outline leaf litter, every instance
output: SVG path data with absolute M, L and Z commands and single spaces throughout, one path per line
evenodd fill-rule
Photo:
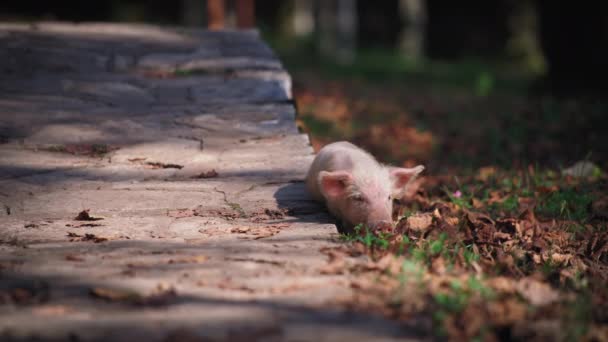
M 353 297 L 347 301 L 341 300 L 339 304 L 353 310 L 377 312 L 405 323 L 415 317 L 426 319 L 436 335 L 456 340 L 563 339 L 592 340 L 608 328 L 608 316 L 604 313 L 608 303 L 608 222 L 593 214 L 593 203 L 606 200 L 608 177 L 582 178 L 548 171 L 534 181 L 520 182 L 530 175 L 519 173 L 521 178 L 508 172 L 486 168 L 473 175 L 456 180 L 440 177 L 426 177 L 412 197 L 397 205 L 396 214 L 397 223 L 393 231 L 374 232 L 358 226 L 357 233 L 342 238 L 348 243 L 339 249 L 320 251 L 328 256 L 328 264 L 317 271 L 321 274 L 350 274 Z M 362 253 L 368 258 L 356 257 Z
M 608 179 L 602 169 L 608 169 L 605 127 L 605 104 L 577 99 L 564 100 L 502 92 L 482 97 L 472 95 L 466 86 L 442 87 L 420 84 L 405 79 L 376 81 L 357 77 L 333 77 L 313 68 L 294 71 L 294 92 L 299 108 L 298 125 L 310 134 L 312 147 L 316 150 L 333 141 L 348 140 L 363 147 L 384 162 L 410 167 L 423 162 L 432 171 L 450 176 L 419 177 L 408 189 L 408 200 L 395 210 L 396 228 L 393 232 L 368 232 L 362 228 L 357 235 L 343 237 L 349 249 L 367 254 L 368 260 L 343 254 L 335 258 L 346 258 L 344 273 L 350 276 L 354 295 L 350 300 L 340 300 L 338 304 L 357 310 L 378 312 L 406 323 L 420 317 L 433 325 L 428 329 L 453 340 L 608 340 L 608 275 L 606 236 L 608 229 Z M 561 170 L 539 169 L 539 165 L 557 165 L 567 166 Z M 593 151 L 582 162 L 571 163 L 581 157 L 581 151 Z M 337 265 L 338 261 L 329 257 L 328 263 Z M 451 175 L 464 173 L 467 177 L 457 178 Z M 507 173 L 501 167 L 513 168 Z

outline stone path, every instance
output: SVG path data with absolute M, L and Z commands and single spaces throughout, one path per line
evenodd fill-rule
M 342 311 L 335 303 L 350 297 L 349 276 L 324 272 L 328 264 L 327 249 L 339 245 L 339 238 L 329 217 L 305 193 L 302 181 L 313 154 L 307 137 L 296 130 L 289 75 L 256 32 L 214 32 L 132 25 L 39 23 L 31 24 L 0 24 L 0 337 L 2 341 L 36 339 L 50 340 L 233 341 L 301 341 L 390 340 L 408 337 L 403 327 L 370 314 Z

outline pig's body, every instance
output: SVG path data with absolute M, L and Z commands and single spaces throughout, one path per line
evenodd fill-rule
M 322 148 L 314 160 L 309 170 L 306 181 L 308 190 L 314 198 L 326 204 L 328 209 L 339 221 L 340 232 L 350 232 L 357 224 L 363 224 L 370 228 L 374 228 L 392 225 L 392 214 L 393 198 L 400 196 L 409 182 L 425 168 L 420 166 L 410 169 L 388 167 L 380 164 L 370 154 L 348 142 L 336 142 Z

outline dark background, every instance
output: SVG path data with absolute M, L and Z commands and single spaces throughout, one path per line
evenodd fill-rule
M 546 75 L 552 83 L 547 86 L 563 88 L 568 91 L 582 92 L 595 89 L 606 89 L 606 61 L 608 57 L 608 2 L 594 1 L 571 2 L 544 0 L 498 0 L 494 1 L 472 0 L 455 1 L 433 0 L 421 0 L 427 7 L 427 21 L 424 56 L 431 58 L 450 60 L 474 57 L 480 58 L 503 59 L 509 57 L 508 44 L 515 30 L 509 27 L 516 16 L 524 12 L 534 17 L 537 27 L 533 29 L 537 35 L 546 65 Z M 183 11 L 188 9 L 192 2 L 155 0 L 143 1 L 31 1 L 3 1 L 0 5 L 0 19 L 91 21 L 142 21 L 154 23 L 179 25 L 183 23 Z M 399 0 L 356 1 L 358 19 L 357 36 L 357 47 L 395 49 L 399 33 L 405 23 L 399 12 Z M 282 35 L 280 22 L 288 15 L 286 10 L 293 1 L 265 0 L 255 2 L 258 25 L 274 36 Z M 204 25 L 204 19 L 199 23 Z
M 608 46 L 608 1 L 497 0 L 493 1 L 395 0 L 371 1 L 257 0 L 255 4 L 256 25 L 278 54 L 294 78 L 294 93 L 298 106 L 301 126 L 311 134 L 315 149 L 334 140 L 347 139 L 364 146 L 385 161 L 409 164 L 422 161 L 441 170 L 471 168 L 492 164 L 508 167 L 520 167 L 533 164 L 561 167 L 586 158 L 605 166 L 608 153 L 606 106 Z M 141 22 L 169 25 L 205 26 L 207 22 L 205 0 L 164 1 L 31 1 L 1 1 L 0 20 L 44 20 Z M 294 29 L 296 18 L 309 15 L 313 23 L 303 31 Z M 228 27 L 233 22 L 235 1 L 226 1 Z M 424 8 L 422 12 L 404 11 L 404 3 Z M 410 46 L 403 46 L 405 36 L 410 37 Z

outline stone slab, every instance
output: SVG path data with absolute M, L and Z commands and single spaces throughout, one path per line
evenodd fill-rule
M 134 341 L 401 341 L 421 337 L 414 324 L 405 326 L 372 314 L 347 311 L 338 303 L 349 299 L 351 275 L 323 272 L 329 261 L 324 251 L 341 243 L 331 217 L 307 194 L 303 180 L 314 155 L 307 136 L 297 133 L 291 90 L 291 78 L 256 31 L 211 31 L 138 25 L 90 23 L 0 23 L 0 110 L 0 340 L 5 341 Z M 81 211 L 88 210 L 92 220 L 75 220 Z

